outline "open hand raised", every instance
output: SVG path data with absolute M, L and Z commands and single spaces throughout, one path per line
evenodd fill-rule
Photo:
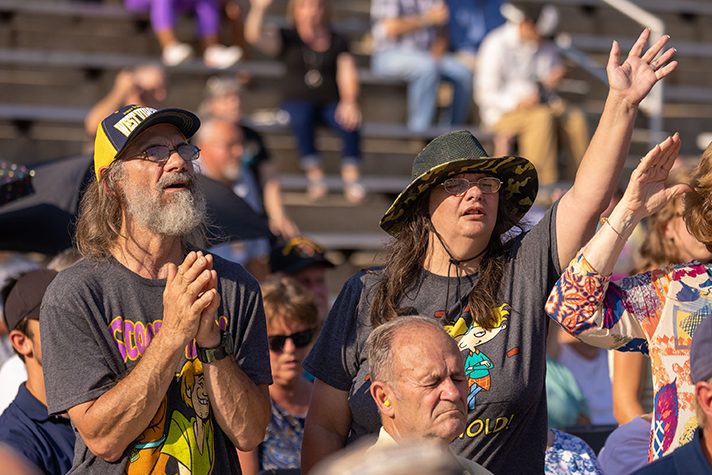
M 676 197 L 690 191 L 690 187 L 686 184 L 679 184 L 666 188 L 665 183 L 673 164 L 679 153 L 680 147 L 680 137 L 677 133 L 667 138 L 647 153 L 633 172 L 621 202 L 636 216 L 641 219 L 659 210 L 662 206 Z
M 664 35 L 643 53 L 644 47 L 650 36 L 650 30 L 646 28 L 641 34 L 631 49 L 625 61 L 621 64 L 621 54 L 619 42 L 614 41 L 610 52 L 607 67 L 607 73 L 611 92 L 618 94 L 631 105 L 637 105 L 645 98 L 655 84 L 676 69 L 678 61 L 670 61 L 676 52 L 674 48 L 667 49 L 656 59 L 671 37 Z

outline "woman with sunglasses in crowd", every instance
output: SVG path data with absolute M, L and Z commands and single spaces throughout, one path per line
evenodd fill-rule
M 272 415 L 264 441 L 256 450 L 249 452 L 238 452 L 243 475 L 255 475 L 264 470 L 287 469 L 298 469 L 300 465 L 300 454 L 305 418 L 311 396 L 313 384 L 304 377 L 302 361 L 310 350 L 319 325 L 318 310 L 311 294 L 294 279 L 286 276 L 273 275 L 262 284 L 262 290 L 267 328 L 273 384 L 269 387 L 272 409 Z
M 536 170 L 528 160 L 518 157 L 489 157 L 472 133 L 458 130 L 434 139 L 414 159 L 411 182 L 396 199 L 379 223 L 394 238 L 384 268 L 357 274 L 346 283 L 332 309 L 323 330 L 304 366 L 316 379 L 304 435 L 302 470 L 306 474 L 315 463 L 361 436 L 378 432 L 380 425 L 377 411 L 368 391 L 369 373 L 362 347 L 372 328 L 401 315 L 418 314 L 436 317 L 459 344 L 465 355 L 469 413 L 466 429 L 451 445 L 455 452 L 481 464 L 494 473 L 543 474 L 547 429 L 545 389 L 545 345 L 548 323 L 542 307 L 561 270 L 595 229 L 597 219 L 608 203 L 626 157 L 638 103 L 646 96 L 654 84 L 675 69 L 676 62 L 667 63 L 675 52 L 671 48 L 654 61 L 669 38 L 662 38 L 646 51 L 645 45 L 650 33 L 645 30 L 622 65 L 618 43 L 613 44 L 607 69 L 611 89 L 597 130 L 579 168 L 574 185 L 532 230 L 505 241 L 509 230 L 519 222 L 535 200 L 538 188 Z M 417 382 L 430 395 L 423 400 L 422 414 L 438 425 L 440 405 L 453 391 L 438 391 L 449 374 L 432 374 Z M 418 361 L 412 361 L 415 378 Z

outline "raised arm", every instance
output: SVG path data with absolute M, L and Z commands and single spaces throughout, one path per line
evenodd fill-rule
M 606 222 L 584 248 L 578 257 L 571 262 L 555 285 L 546 304 L 546 312 L 568 332 L 592 345 L 609 348 L 619 348 L 627 346 L 633 340 L 648 339 L 641 323 L 651 314 L 632 315 L 632 311 L 637 309 L 656 308 L 656 303 L 650 300 L 664 293 L 666 272 L 655 271 L 643 279 L 636 276 L 623 280 L 619 286 L 613 285 L 608 289 L 608 279 L 615 263 L 626 241 L 640 220 L 661 208 L 664 204 L 689 190 L 688 185 L 680 184 L 665 189 L 665 181 L 679 151 L 680 137 L 676 134 L 653 148 L 641 161 L 633 173 L 626 191 Z M 631 349 L 642 349 L 639 342 L 633 341 Z M 654 331 L 654 322 L 646 328 L 649 333 Z M 647 289 L 641 287 L 660 287 Z
M 620 45 L 614 41 L 610 53 L 607 68 L 609 83 L 609 93 L 597 128 L 579 167 L 572 187 L 561 199 L 557 214 L 557 244 L 560 265 L 566 265 L 580 248 L 592 235 L 601 212 L 608 206 L 614 188 L 618 182 L 629 148 L 630 141 L 639 103 L 644 99 L 656 83 L 676 69 L 677 61 L 671 61 L 676 49 L 667 49 L 659 58 L 655 59 L 669 40 L 668 36 L 662 37 L 646 51 L 643 50 L 651 32 L 647 28 L 640 35 L 624 62 L 620 64 Z
M 279 52 L 281 48 L 281 39 L 276 28 L 271 27 L 265 28 L 264 23 L 265 14 L 273 0 L 251 0 L 249 11 L 245 20 L 244 31 L 245 40 L 268 56 L 276 56 Z
M 611 213 L 606 223 L 584 248 L 582 252 L 591 266 L 604 275 L 610 275 L 621 251 L 625 243 L 641 220 L 661 208 L 664 204 L 690 190 L 689 186 L 683 183 L 666 188 L 665 181 L 680 149 L 680 136 L 676 133 L 652 149 L 641 161 L 632 174 L 627 188 L 622 198 Z

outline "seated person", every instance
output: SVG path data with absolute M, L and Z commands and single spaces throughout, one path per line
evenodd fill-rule
M 372 31 L 374 40 L 372 69 L 378 74 L 402 77 L 408 82 L 408 112 L 407 125 L 413 131 L 423 131 L 433 125 L 436 115 L 438 88 L 441 80 L 453 85 L 453 96 L 444 121 L 444 125 L 462 125 L 469 122 L 472 100 L 473 72 L 467 65 L 459 61 L 455 55 L 446 52 L 447 42 L 445 30 L 450 14 L 446 3 L 440 0 L 421 2 L 402 0 L 373 0 L 371 4 Z
M 243 166 L 247 168 L 256 179 L 259 189 L 270 229 L 273 234 L 288 238 L 298 234 L 298 228 L 286 213 L 277 168 L 272 160 L 261 135 L 255 130 L 244 123 L 242 113 L 242 87 L 239 81 L 233 77 L 212 77 L 205 84 L 205 96 L 199 108 L 199 114 L 205 123 L 215 118 L 232 122 L 241 129 L 243 153 L 242 158 Z
M 238 451 L 243 475 L 255 475 L 263 470 L 288 469 L 298 469 L 300 465 L 300 455 L 305 419 L 312 391 L 312 383 L 305 378 L 301 362 L 308 354 L 319 328 L 318 311 L 310 293 L 292 278 L 284 276 L 272 276 L 262 284 L 273 383 L 269 388 L 271 400 L 272 414 L 265 438 L 256 450 L 248 452 Z
M 556 93 L 556 88 L 566 72 L 556 45 L 547 39 L 554 31 L 558 23 L 558 13 L 553 6 L 516 5 L 503 9 L 508 22 L 492 31 L 481 44 L 478 61 L 482 68 L 476 83 L 475 99 L 478 104 L 483 124 L 496 132 L 499 137 L 517 137 L 520 155 L 525 156 L 533 162 L 538 172 L 540 185 L 551 185 L 563 178 L 571 180 L 588 145 L 589 139 L 588 127 L 582 111 L 565 103 Z M 567 175 L 559 174 L 557 144 L 559 138 L 567 145 L 569 160 L 565 169 Z M 495 153 L 504 155 L 511 152 L 502 146 L 502 140 L 496 140 L 497 145 Z
M 134 12 L 144 12 L 150 15 L 151 25 L 162 49 L 162 61 L 167 66 L 175 66 L 187 60 L 192 54 L 192 47 L 185 43 L 179 42 L 175 34 L 176 17 L 178 13 L 194 13 L 197 21 L 198 31 L 204 46 L 203 60 L 206 66 L 217 68 L 226 68 L 232 65 L 242 57 L 242 50 L 236 46 L 227 47 L 219 43 L 218 38 L 220 23 L 218 0 L 124 0 L 125 9 Z
M 195 136 L 194 142 L 201 150 L 198 168 L 202 174 L 229 187 L 235 194 L 245 201 L 249 207 L 261 216 L 264 212 L 264 205 L 257 180 L 252 171 L 244 165 L 243 158 L 244 150 L 242 129 L 233 122 L 218 118 L 208 118 Z M 218 244 L 210 249 L 212 253 L 229 260 L 240 264 L 259 280 L 265 278 L 268 272 L 269 243 L 267 237 L 238 241 L 234 241 Z
M 287 113 L 308 183 L 308 195 L 315 200 L 323 197 L 328 191 L 319 152 L 316 147 L 315 139 L 316 125 L 324 124 L 339 134 L 343 145 L 341 174 L 345 198 L 351 203 L 358 203 L 365 198 L 365 190 L 359 182 L 361 154 L 360 138 L 361 112 L 358 102 L 359 88 L 358 70 L 345 38 L 334 32 L 330 24 L 329 6 L 327 0 L 294 0 L 289 3 L 288 14 L 291 26 L 277 29 L 276 25 L 264 26 L 265 12 L 273 0 L 252 0 L 245 26 L 245 39 L 267 55 L 277 58 L 287 67 L 282 79 L 282 107 Z
M 85 131 L 90 137 L 94 137 L 98 126 L 103 119 L 114 111 L 128 104 L 139 104 L 157 109 L 163 107 L 167 97 L 167 82 L 164 68 L 159 64 L 146 63 L 122 70 L 115 77 L 112 89 L 90 109 L 84 121 Z
M 281 273 L 292 277 L 312 293 L 319 312 L 320 323 L 325 320 L 329 310 L 329 289 L 327 279 L 327 270 L 336 267 L 326 256 L 324 248 L 312 240 L 304 236 L 296 236 L 286 241 L 279 241 L 273 244 L 270 256 L 270 272 L 275 273 Z

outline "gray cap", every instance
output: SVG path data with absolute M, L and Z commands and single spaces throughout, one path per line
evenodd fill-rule
M 703 321 L 696 329 L 693 336 L 690 352 L 690 371 L 692 382 L 695 384 L 700 381 L 705 381 L 712 378 L 712 317 L 706 317 Z

